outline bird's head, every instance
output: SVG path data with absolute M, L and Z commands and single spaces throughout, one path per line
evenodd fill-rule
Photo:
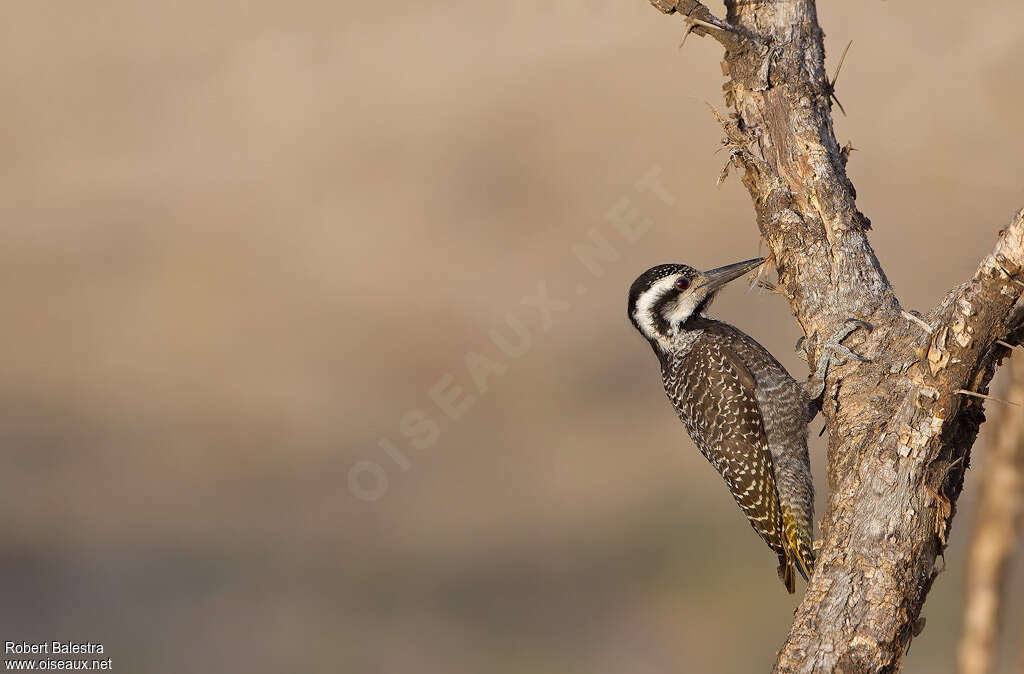
M 654 346 L 662 351 L 670 350 L 672 339 L 683 329 L 686 322 L 692 317 L 701 315 L 708 307 L 719 289 L 729 282 L 760 266 L 765 258 L 757 258 L 702 272 L 683 264 L 663 264 L 648 269 L 635 280 L 630 289 L 628 301 L 628 315 L 633 324 Z

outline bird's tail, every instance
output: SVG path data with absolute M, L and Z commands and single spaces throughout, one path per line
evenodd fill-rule
M 811 536 L 808 522 L 803 527 L 789 508 L 783 507 L 783 518 L 787 566 L 794 566 L 806 582 L 813 571 L 815 559 L 811 543 Z M 792 570 L 788 570 L 789 575 L 792 576 Z
M 785 551 L 779 555 L 778 575 L 790 595 L 795 592 L 795 586 L 794 565 L 790 558 L 787 551 Z

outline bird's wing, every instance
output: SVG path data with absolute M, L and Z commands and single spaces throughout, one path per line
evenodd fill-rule
M 749 372 L 751 386 L 761 411 L 761 418 L 770 451 L 775 461 L 774 470 L 787 549 L 799 573 L 807 580 L 813 568 L 814 556 L 811 538 L 813 515 L 813 488 L 808 481 L 804 486 L 799 476 L 794 476 L 792 462 L 779 464 L 779 452 L 789 453 L 803 450 L 806 462 L 806 410 L 809 402 L 805 391 L 764 347 L 734 326 L 720 322 L 710 322 L 706 329 L 721 338 L 716 341 L 725 345 L 731 356 L 735 367 Z M 788 491 L 788 498 L 780 496 Z
M 682 416 L 691 437 L 702 453 L 722 475 L 735 499 L 754 529 L 780 557 L 780 575 L 789 591 L 793 593 L 793 566 L 784 539 L 784 528 L 774 474 L 774 468 L 755 392 L 755 379 L 738 354 L 717 340 L 699 339 L 687 355 L 678 362 L 679 390 L 669 393 L 677 407 L 686 411 Z

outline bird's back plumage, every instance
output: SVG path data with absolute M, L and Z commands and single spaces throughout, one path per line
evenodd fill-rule
M 694 316 L 676 338 L 674 350 L 660 355 L 666 393 L 697 447 L 722 476 L 753 528 L 778 556 L 780 577 L 790 592 L 794 589 L 794 570 L 808 577 L 814 565 L 810 534 L 813 520 L 813 495 L 806 444 L 807 396 L 779 362 L 753 339 L 731 325 L 701 316 Z
M 811 539 L 813 520 L 813 490 L 806 442 L 809 407 L 808 394 L 769 353 L 752 338 L 732 326 L 706 317 L 707 309 L 721 287 L 765 262 L 759 258 L 701 272 L 689 266 L 677 263 L 654 266 L 643 273 L 631 284 L 626 309 L 633 326 L 647 339 L 660 360 L 665 390 L 694 443 L 724 478 L 732 494 L 754 529 L 779 557 L 779 576 L 792 593 L 796 571 L 809 578 L 814 563 Z

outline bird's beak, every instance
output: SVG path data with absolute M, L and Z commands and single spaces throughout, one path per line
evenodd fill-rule
M 709 293 L 717 290 L 729 282 L 734 280 L 742 276 L 748 272 L 764 264 L 765 258 L 756 258 L 749 260 L 740 262 L 703 272 L 705 279 L 705 285 Z

